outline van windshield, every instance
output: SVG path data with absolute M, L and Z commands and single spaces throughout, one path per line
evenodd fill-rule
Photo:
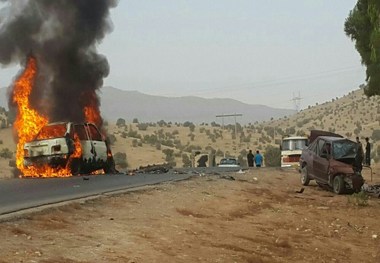
M 66 124 L 55 124 L 57 125 L 52 125 L 44 126 L 37 135 L 35 139 L 38 140 L 42 140 L 56 138 L 61 138 L 65 136 L 67 128 L 66 129 Z
M 282 144 L 282 149 L 283 151 L 296 150 L 301 150 L 305 147 L 307 143 L 307 139 L 293 139 L 289 140 L 284 140 Z

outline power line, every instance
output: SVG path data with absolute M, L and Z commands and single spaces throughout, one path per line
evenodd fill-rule
M 231 89 L 235 91 L 240 90 L 253 89 L 257 89 L 271 87 L 278 86 L 299 81 L 314 79 L 316 78 L 332 76 L 337 74 L 346 73 L 359 70 L 362 67 L 347 67 L 325 71 L 297 76 L 290 76 L 281 78 L 274 80 L 269 80 L 250 83 L 240 84 L 233 84 L 217 88 L 208 88 L 196 90 L 192 92 L 192 95 L 198 94 L 204 94 L 213 92 L 218 91 L 225 91 Z M 169 94 L 165 94 L 168 96 Z

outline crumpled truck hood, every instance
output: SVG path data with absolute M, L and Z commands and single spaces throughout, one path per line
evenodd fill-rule
M 337 160 L 333 159 L 331 159 L 330 162 L 330 169 L 331 173 L 335 174 L 339 173 L 344 174 L 354 174 L 354 172 L 353 168 L 351 164 L 347 164 Z

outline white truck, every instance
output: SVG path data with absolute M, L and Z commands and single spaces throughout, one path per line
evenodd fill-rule
M 303 148 L 308 145 L 308 137 L 298 136 L 290 136 L 292 137 L 287 137 L 283 138 L 281 145 L 281 167 L 286 167 L 299 166 L 299 160 L 302 153 Z

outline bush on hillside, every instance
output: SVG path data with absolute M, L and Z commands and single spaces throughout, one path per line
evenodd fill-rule
M 165 160 L 170 166 L 175 167 L 176 165 L 175 159 L 174 156 L 174 150 L 170 149 L 165 149 L 161 151 L 165 154 Z
M 127 134 L 128 137 L 136 138 L 141 139 L 141 135 L 137 133 L 139 132 L 132 130 L 130 130 Z
M 247 164 L 246 155 L 244 154 L 240 154 L 238 157 L 238 163 L 243 167 L 249 166 Z
M 190 157 L 189 158 L 188 154 L 183 153 L 182 156 L 182 165 L 185 169 L 186 168 L 192 167 L 192 163 Z
M 223 151 L 219 149 L 218 149 L 215 154 L 216 156 L 223 157 L 224 155 Z
M 277 167 L 281 166 L 281 150 L 277 147 L 271 146 L 273 145 L 268 145 L 265 150 L 264 158 L 265 162 L 265 165 L 268 167 Z
M 116 165 L 122 168 L 124 168 L 128 167 L 127 158 L 126 153 L 117 152 L 113 157 Z
M 137 128 L 142 131 L 146 131 L 149 126 L 149 124 L 147 123 L 139 123 L 138 125 L 137 123 Z
M 121 118 L 119 118 L 118 120 L 117 118 L 116 124 L 118 127 L 122 127 L 126 125 L 126 123 L 125 119 Z
M 120 137 L 121 137 L 125 139 L 127 137 L 127 133 L 126 132 L 122 132 L 120 135 Z
M 160 142 L 156 142 L 156 146 L 155 144 L 156 150 L 161 150 L 161 143 Z
M 293 125 L 292 127 L 286 128 L 286 132 L 285 130 L 286 134 L 290 135 L 294 135 L 296 131 L 294 126 Z
M 379 141 L 380 139 L 380 130 L 376 129 L 374 130 L 373 130 L 372 134 L 371 139 L 375 141 Z
M 110 145 L 114 145 L 114 144 L 116 141 L 117 140 L 114 134 L 109 134 L 107 137 L 107 139 Z
M 167 126 L 167 123 L 163 120 L 161 120 L 156 123 L 161 127 Z
M 14 156 L 13 155 L 12 151 L 7 148 L 5 148 L 0 151 L 0 156 L 1 158 L 10 159 Z
M 2 129 L 6 128 L 7 126 L 7 121 L 4 119 L 1 120 L 1 124 L 0 124 Z
M 10 159 L 8 163 L 9 167 L 15 168 L 16 166 L 16 160 L 15 159 L 11 159 L 11 161 Z M 18 177 L 17 175 L 16 177 Z
M 152 134 L 153 135 L 144 135 L 144 139 L 143 137 L 144 142 L 151 145 L 155 145 L 158 141 L 158 139 L 156 135 Z

